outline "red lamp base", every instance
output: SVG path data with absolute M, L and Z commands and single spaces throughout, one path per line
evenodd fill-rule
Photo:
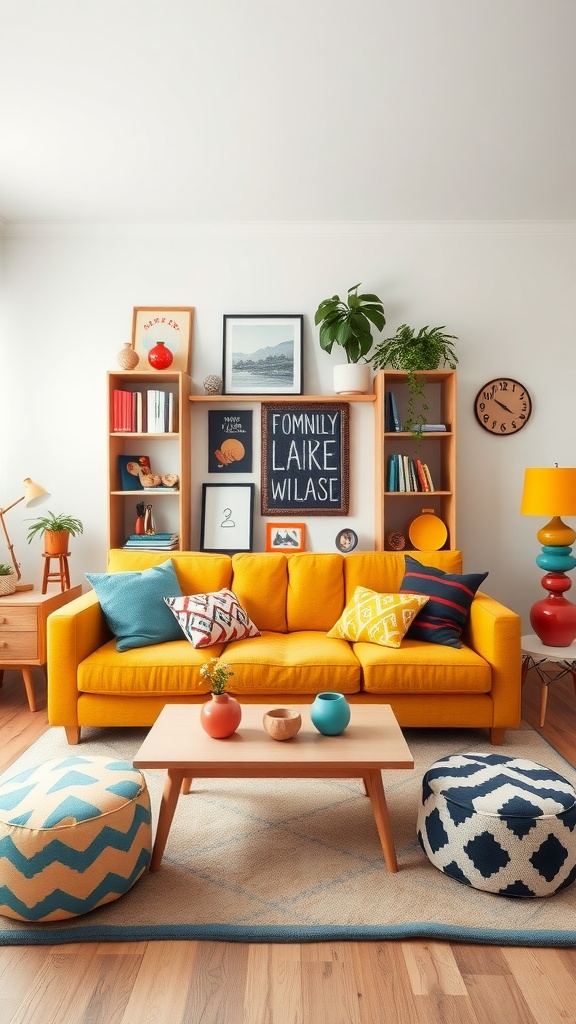
M 568 647 L 576 638 L 576 606 L 570 602 L 563 596 L 563 592 L 571 588 L 571 582 L 565 574 L 551 572 L 542 577 L 542 585 L 548 592 L 548 596 L 534 604 L 530 613 L 530 622 L 534 631 L 541 641 L 543 645 L 553 647 Z

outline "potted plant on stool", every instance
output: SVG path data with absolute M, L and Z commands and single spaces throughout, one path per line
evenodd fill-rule
M 10 565 L 3 563 L 0 566 L 0 597 L 14 593 L 16 589 L 16 574 Z
M 41 516 L 32 521 L 27 537 L 29 544 L 35 536 L 44 536 L 45 554 L 67 554 L 69 538 L 83 533 L 83 525 L 80 520 L 69 515 L 55 514 L 49 511 L 46 516 Z
M 320 326 L 319 338 L 321 348 L 330 354 L 334 344 L 340 345 L 346 353 L 347 363 L 334 366 L 334 388 L 337 393 L 368 393 L 371 389 L 370 367 L 367 356 L 373 346 L 372 325 L 381 331 L 386 322 L 383 305 L 378 296 L 370 293 L 358 294 L 360 283 L 348 289 L 348 302 L 342 301 L 338 295 L 322 301 L 315 314 L 315 324 Z

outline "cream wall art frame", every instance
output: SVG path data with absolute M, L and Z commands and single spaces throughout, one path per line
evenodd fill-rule
M 140 359 L 137 369 L 156 372 L 148 361 L 148 353 L 158 342 L 163 342 L 173 355 L 173 360 L 168 370 L 189 373 L 194 307 L 133 307 L 132 347 Z

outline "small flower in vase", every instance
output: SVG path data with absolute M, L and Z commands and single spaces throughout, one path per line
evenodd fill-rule
M 234 674 L 229 665 L 221 662 L 218 658 L 212 658 L 200 668 L 200 675 L 210 682 L 211 690 L 212 694 L 220 695 L 225 693 L 227 681 Z
M 210 683 L 211 691 L 211 698 L 201 707 L 200 718 L 203 729 L 213 738 L 222 739 L 232 735 L 240 724 L 242 712 L 238 701 L 226 692 L 226 685 L 228 680 L 234 673 L 228 664 L 220 662 L 218 658 L 213 658 L 200 667 L 200 675 Z

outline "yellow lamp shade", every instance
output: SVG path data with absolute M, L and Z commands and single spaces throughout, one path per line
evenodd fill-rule
M 525 470 L 524 484 L 521 507 L 521 513 L 525 515 L 548 516 L 576 516 L 576 468 L 542 467 L 544 468 L 529 468 Z

